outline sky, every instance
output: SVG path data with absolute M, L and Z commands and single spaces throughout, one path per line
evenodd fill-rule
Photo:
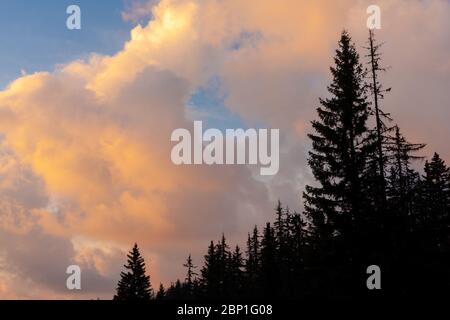
M 329 69 L 340 33 L 347 28 L 361 53 L 367 37 L 366 9 L 373 1 L 226 0 L 174 0 L 46 1 L 0 0 L 0 86 L 0 299 L 70 299 L 111 298 L 128 250 L 137 241 L 145 257 L 154 287 L 184 277 L 183 261 L 191 252 L 197 265 L 201 264 L 208 243 L 225 233 L 232 244 L 242 243 L 251 227 L 271 220 L 277 199 L 301 212 L 301 192 L 312 179 L 306 161 L 309 144 L 307 136 L 320 97 L 326 97 L 326 87 L 330 80 Z M 381 77 L 385 86 L 394 88 L 382 103 L 411 141 L 428 143 L 423 155 L 430 156 L 436 150 L 449 162 L 450 110 L 450 2 L 443 0 L 377 1 L 382 11 L 382 28 L 375 33 L 383 44 L 383 62 L 391 68 Z M 170 161 L 171 133 L 176 128 L 192 128 L 192 120 L 204 120 L 206 127 L 219 128 L 280 128 L 280 170 L 276 176 L 261 178 L 253 166 L 176 166 Z M 66 287 L 66 268 L 73 263 L 82 268 L 82 291 L 69 291 Z M 74 3 L 81 7 L 82 30 L 67 30 L 65 8 Z
M 120 50 L 124 42 L 129 39 L 129 31 L 132 24 L 121 18 L 121 13 L 127 5 L 123 0 L 93 1 L 85 1 L 53 0 L 37 1 L 15 0 L 1 0 L 0 5 L 0 37 L 2 41 L 2 49 L 0 53 L 0 65 L 1 71 L 0 84 L 3 88 L 11 81 L 20 76 L 23 71 L 30 73 L 45 70 L 53 70 L 55 65 L 69 62 L 81 58 L 86 58 L 90 53 L 95 52 L 106 54 L 112 54 Z M 69 30 L 65 27 L 67 18 L 66 9 L 70 4 L 78 4 L 82 9 L 82 22 L 86 27 L 74 32 Z

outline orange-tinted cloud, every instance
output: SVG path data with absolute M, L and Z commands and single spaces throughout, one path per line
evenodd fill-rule
M 207 242 L 224 232 L 234 239 L 243 238 L 250 227 L 269 219 L 274 202 L 279 197 L 292 207 L 299 208 L 299 195 L 309 176 L 305 161 L 308 145 L 305 139 L 319 96 L 324 96 L 334 47 L 342 28 L 348 28 L 362 47 L 367 31 L 365 24 L 367 2 L 330 1 L 237 1 L 189 1 L 163 0 L 157 4 L 140 7 L 135 13 L 140 16 L 151 7 L 153 19 L 146 25 L 136 26 L 131 32 L 131 38 L 117 54 L 110 56 L 94 54 L 86 61 L 73 61 L 50 72 L 43 72 L 21 77 L 0 93 L 0 131 L 3 136 L 0 161 L 0 222 L 1 240 L 0 298 L 110 297 L 125 253 L 135 241 L 140 242 L 155 281 L 166 281 L 181 276 L 183 257 L 191 251 L 199 259 Z M 394 67 L 386 76 L 386 82 L 394 87 L 393 94 L 382 103 L 391 112 L 410 136 L 426 141 L 445 152 L 449 113 L 449 33 L 449 2 L 436 0 L 425 3 L 418 1 L 381 1 L 383 29 L 378 33 L 381 40 L 386 40 L 385 60 Z M 170 133 L 177 128 L 192 128 L 186 109 L 190 96 L 212 77 L 220 77 L 226 106 L 250 125 L 256 123 L 282 129 L 280 174 L 267 180 L 255 179 L 251 168 L 236 166 L 209 167 L 205 166 L 177 167 L 170 162 Z M 70 263 L 79 263 L 86 271 L 88 286 L 79 296 L 65 291 L 65 267 Z M 25 287 L 37 288 L 26 293 Z

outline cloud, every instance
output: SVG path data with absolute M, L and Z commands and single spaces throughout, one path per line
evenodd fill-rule
M 150 18 L 151 16 L 152 9 L 158 1 L 154 0 L 126 0 L 125 3 L 125 9 L 122 13 L 122 20 L 127 21 L 135 22 L 135 23 L 144 18 Z
M 301 190 L 311 178 L 305 162 L 309 144 L 306 138 L 320 96 L 325 97 L 333 51 L 342 28 L 348 28 L 360 47 L 368 34 L 365 25 L 367 2 L 327 1 L 283 1 L 283 5 L 267 0 L 258 1 L 257 5 L 250 1 L 179 1 L 131 3 L 123 18 L 132 21 L 151 16 L 147 24 L 134 26 L 130 39 L 117 54 L 110 56 L 92 54 L 89 59 L 73 61 L 52 71 L 25 75 L 12 82 L 0 95 L 0 131 L 3 138 L 0 150 L 0 262 L 0 298 L 80 298 L 111 297 L 126 253 L 135 241 L 141 245 L 155 285 L 182 276 L 182 262 L 189 252 L 200 260 L 208 241 L 225 232 L 232 242 L 242 241 L 250 227 L 270 219 L 275 201 L 279 198 L 295 209 L 301 209 Z M 382 105 L 400 122 L 407 135 L 418 141 L 432 141 L 430 147 L 445 152 L 445 139 L 450 133 L 447 125 L 449 97 L 447 90 L 449 83 L 449 2 L 435 1 L 381 2 L 383 29 L 376 34 L 387 43 L 383 49 L 386 63 L 394 66 L 382 79 L 395 89 Z M 250 126 L 264 126 L 281 129 L 280 173 L 272 178 L 255 177 L 254 168 L 242 166 L 174 166 L 170 160 L 170 135 L 175 128 L 192 128 L 191 115 L 186 108 L 193 93 L 213 78 L 219 78 L 225 106 Z M 65 268 L 72 263 L 81 264 L 83 272 L 82 293 L 75 294 L 65 289 Z
M 136 27 L 132 33 L 132 38 L 116 56 L 94 56 L 88 61 L 76 61 L 50 73 L 45 72 L 24 76 L 11 83 L 0 95 L 0 129 L 4 136 L 4 144 L 42 184 L 34 183 L 34 190 L 45 192 L 46 200 L 26 207 L 20 201 L 19 188 L 6 203 L 20 202 L 14 213 L 1 212 L 5 230 L 7 221 L 25 214 L 23 225 L 30 224 L 26 231 L 19 235 L 5 233 L 3 254 L 9 266 L 21 266 L 7 269 L 8 279 L 24 274 L 35 284 L 66 297 L 71 295 L 65 291 L 65 269 L 70 263 L 79 262 L 83 266 L 84 296 L 111 295 L 119 273 L 112 265 L 120 266 L 118 255 L 124 260 L 125 252 L 136 240 L 143 248 L 156 270 L 151 272 L 165 282 L 176 273 L 164 274 L 158 270 L 165 270 L 174 265 L 172 255 L 179 257 L 175 265 L 180 266 L 186 252 L 190 251 L 200 256 L 203 250 L 197 243 L 204 243 L 224 231 L 232 235 L 242 228 L 239 217 L 246 212 L 258 216 L 268 211 L 268 201 L 255 201 L 267 192 L 264 185 L 253 180 L 249 169 L 242 167 L 211 168 L 205 167 L 177 167 L 170 162 L 170 134 L 176 128 L 189 127 L 193 124 L 185 119 L 185 106 L 193 89 L 199 81 L 189 64 L 184 70 L 177 55 L 170 56 L 163 53 L 175 50 L 177 41 L 190 33 L 189 28 L 196 6 L 192 4 L 177 4 L 177 11 L 164 2 L 157 11 L 157 19 L 144 28 Z M 146 54 L 154 50 L 154 57 Z M 51 260 L 52 266 L 44 270 Z M 23 251 L 15 249 L 19 244 Z M 205 228 L 206 221 L 211 227 Z M 111 251 L 107 247 L 117 248 Z

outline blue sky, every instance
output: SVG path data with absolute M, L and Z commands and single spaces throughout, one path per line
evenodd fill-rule
M 133 27 L 133 22 L 123 21 L 121 14 L 133 1 L 127 0 L 49 0 L 41 1 L 19 0 L 0 0 L 0 37 L 1 41 L 0 60 L 0 87 L 4 88 L 11 81 L 20 76 L 22 71 L 29 74 L 39 71 L 52 71 L 57 64 L 62 64 L 76 59 L 88 57 L 89 53 L 113 54 L 121 49 L 130 36 L 130 31 Z M 220 84 L 213 78 L 206 86 L 195 91 L 188 106 L 197 109 L 196 116 L 205 113 L 204 119 L 206 127 L 224 128 L 231 125 L 243 126 L 242 122 L 236 115 L 232 115 L 224 106 L 224 95 L 220 91 Z M 69 16 L 66 12 L 67 7 L 73 4 L 78 5 L 81 10 L 82 30 L 67 30 L 66 21 Z
M 0 37 L 1 41 L 0 60 L 0 86 L 4 87 L 10 81 L 18 77 L 23 69 L 28 73 L 45 70 L 52 70 L 55 64 L 64 63 L 77 58 L 82 58 L 93 52 L 111 54 L 119 50 L 128 38 L 132 24 L 122 20 L 121 13 L 125 7 L 125 0 L 101 0 L 97 1 L 89 0 L 51 0 L 41 1 L 19 0 L 0 0 Z M 82 30 L 67 30 L 66 25 L 67 16 L 66 9 L 71 4 L 80 5 L 82 16 Z

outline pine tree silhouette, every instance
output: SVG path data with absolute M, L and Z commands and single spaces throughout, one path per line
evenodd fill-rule
M 150 300 L 153 294 L 149 276 L 146 275 L 146 271 L 144 259 L 141 255 L 137 244 L 135 244 L 133 248 L 127 256 L 127 264 L 123 266 L 129 271 L 121 272 L 121 278 L 117 287 L 117 292 L 113 300 L 134 300 L 143 301 Z
M 260 258 L 260 245 L 259 234 L 257 226 L 255 226 L 251 235 L 249 232 L 248 236 L 246 254 L 247 258 L 244 264 L 245 264 L 246 288 L 246 292 L 249 297 L 257 297 L 261 294 L 259 282 L 260 278 L 260 269 L 261 265 Z
M 290 261 L 291 254 L 290 249 L 289 227 L 290 213 L 288 208 L 284 209 L 282 207 L 281 202 L 279 199 L 276 209 L 276 219 L 274 223 L 276 253 L 275 257 L 279 275 L 278 284 L 279 289 L 278 295 L 281 297 L 289 297 L 289 285 L 292 280 L 290 272 Z
M 341 36 L 335 58 L 335 66 L 330 68 L 334 79 L 327 89 L 332 96 L 327 99 L 320 99 L 321 106 L 317 108 L 319 119 L 311 122 L 315 133 L 308 135 L 312 142 L 312 149 L 309 153 L 308 163 L 312 170 L 314 176 L 320 185 L 316 186 L 307 185 L 304 193 L 305 205 L 305 213 L 311 222 L 312 230 L 320 251 L 318 259 L 325 259 L 339 257 L 341 264 L 356 265 L 350 262 L 357 257 L 358 249 L 354 244 L 362 242 L 361 238 L 366 236 L 361 228 L 367 214 L 367 194 L 364 182 L 364 174 L 373 143 L 370 132 L 367 127 L 367 122 L 369 115 L 369 105 L 366 94 L 365 73 L 359 60 L 359 56 L 348 33 L 344 31 Z M 331 264 L 331 261 L 323 261 L 319 263 Z M 337 268 L 328 270 L 335 272 Z M 337 278 L 329 275 L 333 279 Z
M 217 273 L 218 283 L 218 294 L 219 292 L 218 298 L 228 297 L 231 293 L 231 278 L 232 278 L 230 270 L 231 260 L 232 256 L 224 234 L 222 234 L 222 238 L 216 247 L 216 251 L 218 266 L 217 270 L 218 274 Z
M 263 233 L 263 236 L 261 242 L 261 261 L 262 287 L 264 296 L 269 297 L 277 297 L 279 294 L 279 270 L 276 257 L 277 251 L 275 232 L 270 223 L 267 223 Z
M 445 223 L 450 210 L 450 168 L 446 166 L 444 160 L 440 158 L 439 154 L 435 153 L 430 162 L 426 161 L 424 171 L 425 171 L 424 184 L 428 204 L 430 212 L 435 214 L 435 217 L 429 217 L 439 223 Z
M 287 262 L 287 272 L 281 275 L 284 277 L 285 284 L 287 282 L 288 291 L 283 293 L 285 294 L 284 298 L 291 299 L 293 298 L 307 295 L 308 290 L 305 278 L 305 267 L 310 254 L 309 255 L 310 246 L 308 242 L 307 225 L 301 215 L 297 213 L 290 214 L 287 208 L 288 226 L 288 242 L 287 240 L 288 249 L 286 253 L 287 257 L 283 260 Z
M 155 297 L 156 300 L 164 300 L 166 297 L 166 291 L 162 283 L 161 283 Z
M 194 293 L 194 287 L 196 280 L 195 276 L 199 275 L 194 270 L 198 267 L 193 264 L 192 258 L 190 253 L 185 264 L 182 265 L 186 268 L 187 268 L 187 272 L 185 280 L 185 294 L 188 298 L 193 297 Z
M 238 298 L 243 296 L 245 288 L 244 286 L 245 282 L 244 263 L 244 259 L 240 250 L 239 246 L 236 246 L 234 251 L 233 251 L 230 263 L 230 297 L 234 298 Z
M 450 227 L 450 169 L 436 152 L 430 162 L 426 161 L 424 170 L 425 172 L 423 186 L 425 206 L 422 221 L 427 232 L 433 239 L 433 243 L 431 244 L 435 249 L 442 250 L 449 245 L 448 238 L 448 234 Z
M 181 300 L 185 298 L 184 295 L 183 285 L 182 284 L 180 280 L 179 279 L 174 283 L 176 284 L 172 283 L 170 287 L 167 289 L 166 296 L 168 300 Z
M 203 297 L 208 298 L 215 298 L 219 297 L 220 293 L 220 263 L 217 250 L 212 240 L 209 246 L 207 254 L 204 257 L 204 264 L 201 270 L 201 279 L 202 293 Z

